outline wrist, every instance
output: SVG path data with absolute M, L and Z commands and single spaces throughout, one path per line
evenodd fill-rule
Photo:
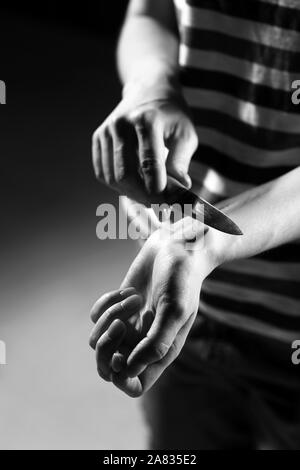
M 195 261 L 203 275 L 203 280 L 213 272 L 216 268 L 222 264 L 222 262 L 219 251 L 216 249 L 210 228 L 209 230 L 205 232 L 204 236 L 199 238 L 195 245 L 194 252 Z
M 226 234 L 217 230 L 210 229 L 207 234 L 206 244 L 206 248 L 211 258 L 214 262 L 215 268 L 226 263 L 234 260 L 237 258 L 236 254 L 238 250 L 238 246 L 241 242 L 243 237 Z
M 179 81 L 177 68 L 158 66 L 150 61 L 149 63 L 141 67 L 138 72 L 133 74 L 126 82 L 124 85 L 122 93 L 123 98 L 139 97 L 140 99 L 147 100 L 169 99 L 177 97 L 182 97 L 181 87 Z

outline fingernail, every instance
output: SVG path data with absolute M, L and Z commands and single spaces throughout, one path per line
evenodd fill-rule
M 191 188 L 192 184 L 191 177 L 190 179 L 189 175 L 185 174 L 181 175 L 183 176 L 183 181 L 186 187 L 189 189 Z
M 141 298 L 139 295 L 135 294 L 128 297 L 126 299 L 122 300 L 121 305 L 124 310 L 138 310 L 141 306 Z
M 125 298 L 131 294 L 134 294 L 136 291 L 137 290 L 133 287 L 129 287 L 127 288 L 126 288 L 120 291 L 119 295 L 121 296 L 119 297 L 123 297 Z
M 109 328 L 108 327 L 107 333 L 112 340 L 117 338 L 121 336 L 121 335 L 124 331 L 125 327 L 124 323 L 121 320 L 117 319 L 113 321 Z
M 125 357 L 120 353 L 118 352 L 113 355 L 112 364 L 112 368 L 114 371 L 114 372 L 118 373 L 125 367 L 126 363 Z

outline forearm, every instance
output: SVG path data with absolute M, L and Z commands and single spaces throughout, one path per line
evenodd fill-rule
M 150 88 L 154 85 L 163 87 L 176 84 L 177 78 L 178 50 L 178 41 L 176 31 L 176 26 L 173 2 L 169 0 L 132 0 L 129 6 L 124 25 L 121 32 L 117 52 L 117 57 L 119 73 L 126 90 L 130 88 L 137 90 L 137 88 Z
M 207 235 L 208 246 L 212 249 L 220 263 L 253 256 L 286 243 L 293 242 L 300 237 L 300 166 L 298 168 L 271 182 L 261 186 L 256 187 L 221 204 L 220 208 L 236 222 L 243 232 L 243 236 L 230 236 L 214 230 L 210 230 Z

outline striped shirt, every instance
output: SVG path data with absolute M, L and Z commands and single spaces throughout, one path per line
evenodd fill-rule
M 199 139 L 199 147 L 191 163 L 190 174 L 193 179 L 193 190 L 212 202 L 235 196 L 248 189 L 275 179 L 300 165 L 300 108 L 292 103 L 292 82 L 300 77 L 300 0 L 174 0 L 179 25 L 180 39 L 179 59 L 182 85 L 187 102 L 191 108 Z M 204 282 L 200 302 L 200 313 L 226 324 L 285 342 L 300 338 L 300 241 L 292 244 L 287 244 L 252 258 L 229 263 L 219 268 Z

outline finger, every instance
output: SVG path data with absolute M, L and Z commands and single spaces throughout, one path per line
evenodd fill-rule
M 126 370 L 123 370 L 119 373 L 112 373 L 111 378 L 114 385 L 129 396 L 134 398 L 139 397 L 150 389 L 164 371 L 175 359 L 180 352 L 184 344 L 196 315 L 193 315 L 181 329 L 175 340 L 174 345 L 166 356 L 160 362 L 149 365 L 147 369 L 138 377 L 131 378 L 127 376 Z
M 133 158 L 133 154 L 135 150 L 133 144 L 133 136 L 132 138 L 133 130 L 125 120 L 120 118 L 121 119 L 117 119 L 111 127 L 112 138 L 113 142 L 114 168 L 114 172 L 117 184 L 126 185 L 126 182 L 132 169 L 129 161 Z
M 100 139 L 101 151 L 101 160 L 103 175 L 104 180 L 106 184 L 113 187 L 115 184 L 114 166 L 113 161 L 113 143 L 111 134 L 109 128 L 105 127 L 99 134 Z
M 113 372 L 117 373 L 124 369 L 126 365 L 126 359 L 125 355 L 119 352 L 115 352 L 112 358 L 111 367 L 113 371 Z
M 151 271 L 148 266 L 145 262 L 144 257 L 142 251 L 140 251 L 134 260 L 129 268 L 125 277 L 121 284 L 121 289 L 127 288 L 131 286 L 135 288 L 137 292 L 141 293 L 145 290 L 143 289 L 148 285 L 148 281 L 151 275 Z
M 166 178 L 166 173 L 164 153 L 164 144 L 162 131 L 154 121 L 152 113 L 147 115 L 144 114 L 135 119 L 134 123 L 138 140 L 140 165 L 146 189 L 149 195 L 153 195 L 161 193 L 165 188 L 167 179 Z
M 140 380 L 139 377 L 130 378 L 125 371 L 122 371 L 117 373 L 113 372 L 112 371 L 111 378 L 111 379 L 114 385 L 129 396 L 133 398 L 135 398 L 141 396 L 143 392 L 143 388 Z
M 129 319 L 126 323 L 126 335 L 123 339 L 122 343 L 118 351 L 122 356 L 126 358 L 126 362 L 128 357 L 136 345 L 141 341 L 142 337 L 141 331 L 140 330 L 137 326 L 137 324 L 138 320 L 136 318 L 132 325 L 131 323 L 131 319 Z M 139 315 L 135 315 L 131 318 L 133 318 Z
M 104 178 L 103 171 L 101 157 L 101 149 L 99 137 L 97 132 L 96 131 L 93 135 L 92 140 L 92 158 L 94 170 L 97 179 L 100 180 Z
M 147 336 L 138 344 L 129 357 L 127 363 L 127 372 L 130 377 L 134 377 L 142 373 L 149 364 L 162 360 L 166 356 L 183 324 L 183 313 L 182 308 L 178 306 L 175 302 L 167 302 L 161 301 L 158 306 L 153 323 Z
M 121 321 L 117 319 L 112 323 L 107 331 L 101 336 L 97 342 L 96 347 L 96 355 L 97 369 L 100 376 L 106 380 L 110 380 L 111 368 L 111 363 L 113 355 L 120 344 L 121 343 L 126 332 L 126 328 L 125 324 Z
M 194 129 L 185 136 L 181 136 L 180 138 L 174 138 L 169 145 L 169 151 L 166 164 L 167 171 L 170 175 L 174 177 L 187 187 L 190 188 L 192 184 L 191 179 L 188 174 L 189 165 L 193 155 L 196 149 L 198 144 L 198 140 Z
M 145 201 L 147 196 L 143 187 L 143 182 L 138 170 L 139 166 L 137 151 L 137 139 L 135 130 L 132 124 L 123 118 L 118 118 L 111 127 L 111 132 L 113 144 L 113 156 L 114 174 L 116 183 L 120 192 L 136 200 Z
M 169 350 L 168 354 L 160 361 L 152 364 L 148 366 L 145 370 L 139 377 L 142 385 L 143 393 L 147 392 L 158 379 L 168 366 L 177 358 L 181 351 L 184 345 L 190 330 L 197 314 L 195 311 L 195 314 L 190 317 L 185 324 L 179 331 L 176 337 L 172 346 Z
M 113 305 L 118 302 L 136 293 L 136 290 L 132 287 L 127 287 L 129 288 L 120 289 L 107 293 L 106 293 L 99 298 L 93 306 L 91 310 L 91 320 L 95 323 L 97 322 L 101 315 Z
M 153 322 L 154 316 L 153 312 L 150 310 L 145 311 L 140 318 L 140 326 L 138 330 L 129 322 L 127 324 L 127 330 L 126 335 L 123 340 L 121 345 L 120 350 L 113 355 L 112 364 L 112 368 L 115 372 L 119 372 L 125 368 L 127 364 L 127 359 L 134 348 L 148 332 Z
M 140 311 L 141 305 L 141 297 L 135 294 L 115 304 L 108 309 L 103 314 L 99 319 L 93 329 L 90 336 L 90 345 L 94 350 L 96 344 L 100 337 L 107 329 L 114 320 L 119 318 L 125 322 L 131 316 Z

